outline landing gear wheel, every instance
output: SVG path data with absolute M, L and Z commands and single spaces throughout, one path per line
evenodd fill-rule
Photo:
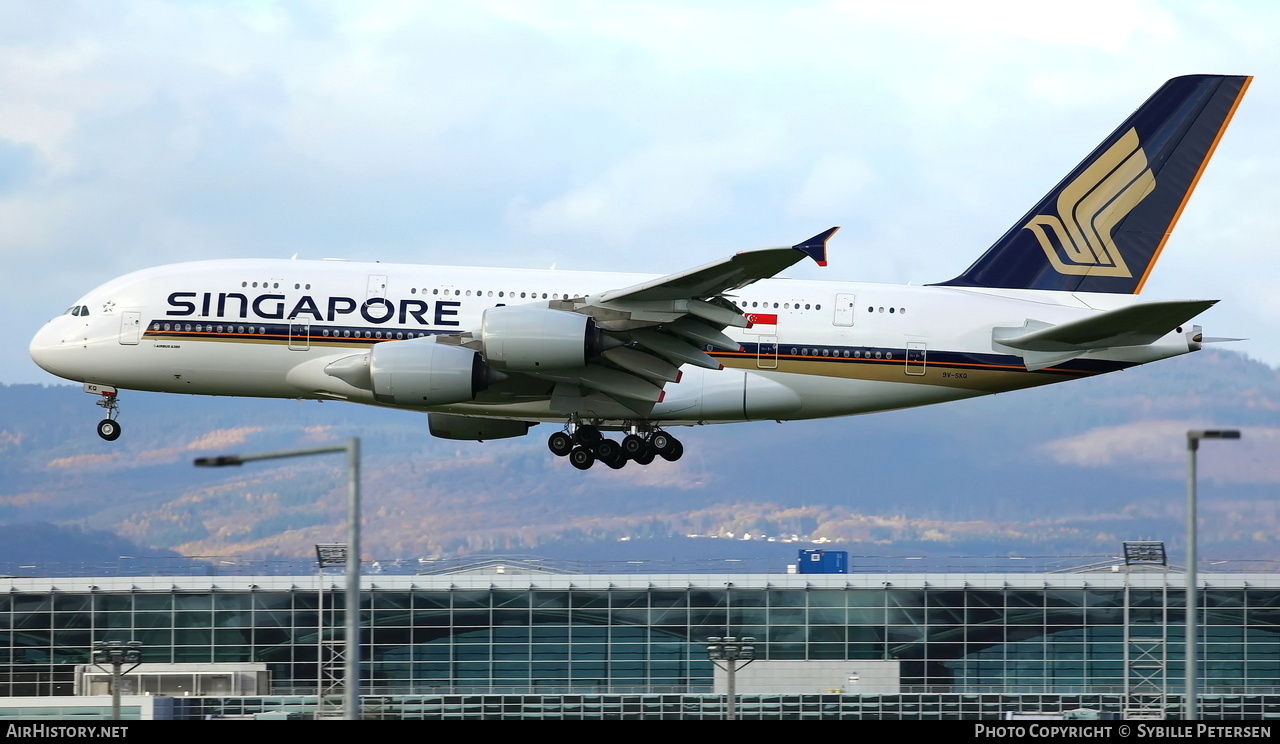
M 671 438 L 671 445 L 668 450 L 660 453 L 661 456 L 668 461 L 673 462 L 679 460 L 683 453 L 683 446 L 678 440 Z
M 647 445 L 642 451 L 642 452 L 632 458 L 637 463 L 641 465 L 647 465 L 652 463 L 655 458 L 656 454 L 652 448 Z
M 621 447 L 616 441 L 608 439 L 602 439 L 596 444 L 594 452 L 596 459 L 604 463 L 609 467 L 613 469 L 620 469 L 625 466 L 628 459 Z
M 558 457 L 563 457 L 569 455 L 574 446 L 573 438 L 567 432 L 556 432 L 551 435 L 548 440 L 548 447 L 553 454 Z
M 121 432 L 121 428 L 117 421 L 110 419 L 104 419 L 97 424 L 97 432 L 100 437 L 107 441 L 114 441 L 119 438 Z
M 606 463 L 612 460 L 619 458 L 626 459 L 622 455 L 622 451 L 620 445 L 615 441 L 609 439 L 601 438 L 594 446 L 593 451 L 597 459 Z
M 585 446 L 594 446 L 602 437 L 602 435 L 597 427 L 588 425 L 581 425 L 576 428 L 574 435 L 574 441 Z
M 588 470 L 594 463 L 596 458 L 591 451 L 581 447 L 575 447 L 568 455 L 569 460 L 574 467 L 580 470 Z
M 632 434 L 624 438 L 621 446 L 623 451 L 627 457 L 634 460 L 648 448 L 646 441 L 638 435 Z
M 665 457 L 666 453 L 670 451 L 672 447 L 672 443 L 676 441 L 674 438 L 664 432 L 659 431 L 653 434 L 650 440 L 651 447 L 659 454 Z

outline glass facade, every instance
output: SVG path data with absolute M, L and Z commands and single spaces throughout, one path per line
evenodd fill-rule
M 1184 614 L 1180 574 L 1100 574 L 700 575 L 545 575 L 477 574 L 366 577 L 361 612 L 365 695 L 712 693 L 715 683 L 703 642 L 712 635 L 754 636 L 761 661 L 898 660 L 902 693 L 973 693 L 1118 694 L 1135 684 L 1133 662 L 1142 654 L 1162 665 L 1158 681 L 1172 694 L 1181 691 Z M 75 665 L 87 663 L 94 640 L 140 640 L 148 663 L 267 663 L 274 695 L 315 694 L 321 661 L 342 638 L 342 590 L 325 591 L 321 616 L 316 577 L 31 579 L 0 579 L 0 696 L 72 695 Z M 1207 575 L 1201 614 L 1204 694 L 1280 694 L 1280 577 L 1266 574 Z

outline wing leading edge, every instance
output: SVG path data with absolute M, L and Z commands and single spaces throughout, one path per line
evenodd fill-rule
M 608 303 L 618 301 L 659 301 L 689 299 L 706 299 L 743 287 L 762 279 L 770 278 L 807 257 L 811 258 L 820 266 L 827 266 L 827 242 L 840 228 L 833 227 L 794 246 L 744 251 L 716 262 L 628 287 L 609 291 L 587 298 L 596 303 Z

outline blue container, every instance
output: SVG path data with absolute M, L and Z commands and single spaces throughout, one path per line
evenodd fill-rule
M 817 549 L 804 549 L 799 551 L 798 568 L 798 573 L 805 574 L 837 574 L 848 573 L 848 551 L 832 551 Z

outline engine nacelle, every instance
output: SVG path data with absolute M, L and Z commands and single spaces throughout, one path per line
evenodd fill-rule
M 354 386 L 372 391 L 376 400 L 385 404 L 405 406 L 432 406 L 471 401 L 497 377 L 475 351 L 457 346 L 452 346 L 421 340 L 379 343 L 366 353 L 344 358 L 326 366 L 325 373 L 343 380 Z
M 602 334 L 591 317 L 582 314 L 546 308 L 518 306 L 488 308 L 484 313 L 479 336 L 485 358 L 496 367 L 510 370 L 533 371 L 579 367 L 601 352 Z
M 434 437 L 455 440 L 483 441 L 524 436 L 534 424 L 530 422 L 498 419 L 489 419 L 429 412 L 428 417 L 430 434 Z

